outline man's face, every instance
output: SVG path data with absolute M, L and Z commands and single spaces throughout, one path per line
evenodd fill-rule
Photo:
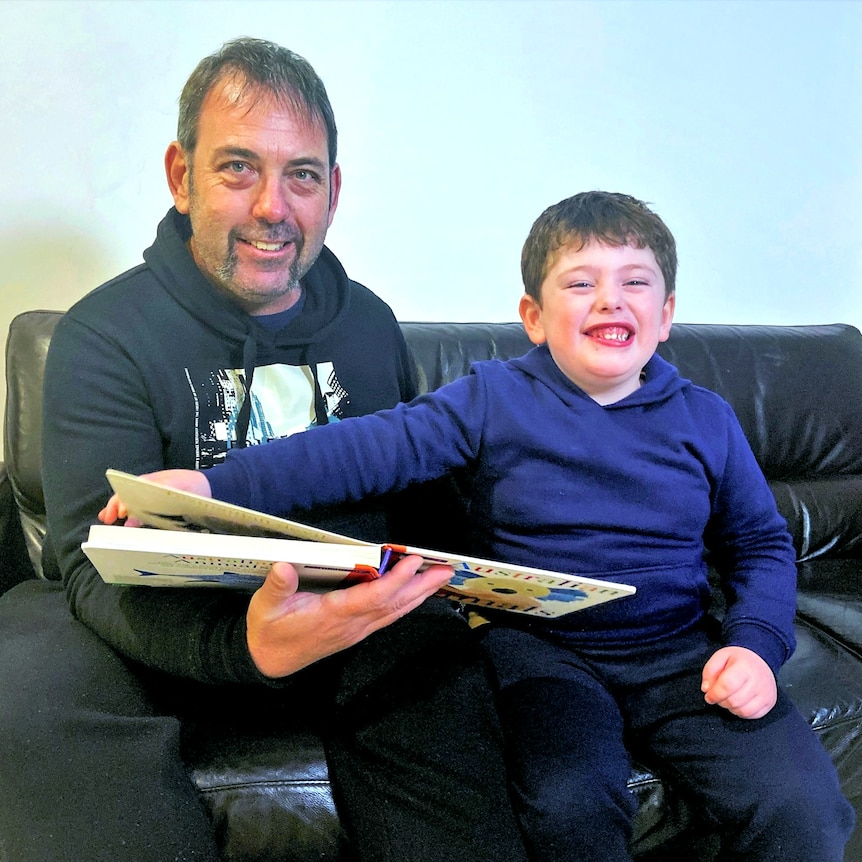
M 299 283 L 320 253 L 337 205 L 341 174 L 337 165 L 330 169 L 325 128 L 263 92 L 250 90 L 241 98 L 235 83 L 226 81 L 216 85 L 204 101 L 199 122 L 197 143 L 191 160 L 176 141 L 167 151 L 166 167 L 177 210 L 189 214 L 193 232 L 189 248 L 197 265 L 212 283 L 229 294 L 251 314 L 273 314 L 291 307 L 299 297 Z
M 522 298 L 520 311 L 528 334 L 534 343 L 547 343 L 555 362 L 567 377 L 602 405 L 612 403 L 634 392 L 640 386 L 640 373 L 660 342 L 668 339 L 676 297 L 665 297 L 665 281 L 652 249 L 626 245 L 618 247 L 591 241 L 582 248 L 563 248 L 541 286 L 542 305 L 528 295 Z

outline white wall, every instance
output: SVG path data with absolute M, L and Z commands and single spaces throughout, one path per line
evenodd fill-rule
M 533 220 L 545 206 L 582 189 L 601 188 L 628 192 L 652 202 L 677 236 L 680 249 L 677 320 L 752 323 L 862 322 L 862 2 L 822 0 L 668 0 L 548 2 L 537 0 L 382 0 L 266 2 L 3 0 L 0 33 L 0 104 L 4 147 L 0 180 L 0 339 L 14 313 L 33 307 L 64 308 L 97 284 L 138 262 L 170 200 L 162 171 L 163 150 L 174 135 L 177 95 L 196 61 L 229 38 L 246 34 L 273 39 L 309 58 L 327 85 L 339 124 L 344 190 L 329 242 L 351 274 L 384 297 L 401 319 L 515 320 L 521 244 Z

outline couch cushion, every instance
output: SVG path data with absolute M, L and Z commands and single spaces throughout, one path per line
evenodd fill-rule
M 769 483 L 780 512 L 787 522 L 795 547 L 798 561 L 803 562 L 827 556 L 831 557 L 862 556 L 862 475 L 837 475 L 824 478 L 814 478 L 785 481 L 774 480 Z

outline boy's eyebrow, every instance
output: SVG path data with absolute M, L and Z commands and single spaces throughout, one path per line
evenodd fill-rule
M 647 263 L 631 263 L 614 268 L 614 272 L 621 273 L 627 273 L 635 271 L 645 271 L 657 275 L 659 270 Z M 583 272 L 592 274 L 603 269 L 603 267 L 586 263 L 584 264 L 577 264 L 559 272 L 559 276 L 568 276 L 577 273 Z
M 659 269 L 647 263 L 633 263 L 631 264 L 627 264 L 619 268 L 619 272 L 635 271 L 640 270 L 649 272 L 658 275 Z

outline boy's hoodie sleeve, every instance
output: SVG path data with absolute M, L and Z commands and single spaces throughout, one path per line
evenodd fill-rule
M 262 511 L 289 516 L 290 510 L 362 500 L 367 497 L 402 490 L 411 485 L 438 478 L 474 459 L 481 443 L 484 401 L 480 382 L 475 372 L 396 408 L 335 423 L 260 446 L 230 452 L 225 462 L 205 471 L 215 498 Z
M 795 550 L 785 522 L 779 513 L 773 495 L 732 410 L 726 407 L 727 458 L 714 492 L 711 518 L 706 539 L 713 561 L 721 576 L 721 583 L 727 606 L 723 624 L 723 639 L 726 645 L 745 646 L 760 655 L 776 674 L 795 649 L 793 622 L 795 611 L 796 581 Z

